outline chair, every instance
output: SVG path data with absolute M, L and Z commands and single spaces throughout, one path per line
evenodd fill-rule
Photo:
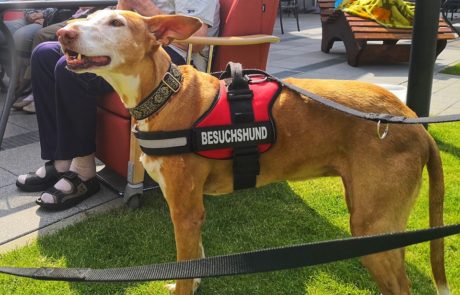
M 460 8 L 460 0 L 444 0 L 441 7 L 444 18 L 447 19 L 448 17 L 448 15 L 449 11 L 451 14 L 450 21 L 454 20 L 453 19 L 453 15 L 456 11 L 457 13 Z
M 269 47 L 269 43 L 278 42 L 279 38 L 270 35 L 273 31 L 278 5 L 278 0 L 220 0 L 220 20 L 221 24 L 219 37 L 194 37 L 180 42 L 190 43 L 189 51 L 194 44 L 210 44 L 210 53 L 214 57 L 209 59 L 208 72 L 224 70 L 226 65 L 229 61 L 236 61 L 242 63 L 245 68 L 257 68 L 265 70 L 267 62 Z M 131 134 L 132 119 L 115 92 L 100 98 L 98 102 L 97 146 L 96 155 L 105 165 L 104 169 L 98 172 L 98 178 L 122 196 L 129 207 L 139 207 L 140 197 L 144 190 L 157 187 L 154 183 L 148 187 L 144 186 L 145 171 L 138 159 L 141 153 L 136 140 Z
M 330 51 L 335 41 L 343 41 L 345 46 L 348 64 L 352 66 L 356 66 L 366 63 L 381 63 L 383 64 L 409 61 L 411 44 L 401 44 L 397 42 L 401 40 L 411 40 L 412 36 L 412 29 L 387 28 L 372 20 L 348 14 L 334 8 L 334 4 L 335 0 L 319 0 L 318 3 L 321 11 L 322 37 L 321 50 L 326 53 Z M 447 40 L 459 37 L 444 20 L 440 18 L 437 41 L 436 55 L 439 55 L 446 46 Z M 376 41 L 382 42 L 377 45 Z
M 280 21 L 281 33 L 284 34 L 283 20 L 282 17 L 283 11 L 288 11 L 289 14 L 291 11 L 296 19 L 297 26 L 297 30 L 300 31 L 298 13 L 298 5 L 297 0 L 280 0 L 279 3 L 279 17 Z M 304 3 L 304 8 L 305 6 L 305 1 Z

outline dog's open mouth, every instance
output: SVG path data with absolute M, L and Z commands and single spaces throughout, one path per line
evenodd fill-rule
M 67 66 L 70 70 L 74 70 L 87 69 L 93 67 L 99 67 L 107 65 L 111 62 L 110 56 L 87 56 L 77 52 L 70 50 L 65 50 L 65 53 L 67 62 Z

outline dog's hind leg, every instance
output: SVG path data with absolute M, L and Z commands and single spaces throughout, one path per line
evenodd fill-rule
M 403 231 L 406 229 L 408 217 L 421 183 L 421 171 L 408 171 L 407 167 L 400 169 L 406 171 L 397 171 L 397 168 L 389 169 L 382 167 L 367 167 L 361 166 L 349 177 L 343 177 L 346 190 L 347 204 L 351 215 L 350 220 L 351 231 L 353 236 L 362 236 Z M 406 274 L 404 258 L 404 249 L 398 249 L 362 257 L 362 263 L 370 272 L 377 284 L 382 294 L 406 295 L 410 293 L 410 282 Z

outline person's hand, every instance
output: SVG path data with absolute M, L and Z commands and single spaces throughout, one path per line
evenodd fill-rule
M 43 13 L 39 12 L 35 12 L 28 14 L 26 17 L 26 21 L 30 23 L 34 23 L 43 24 L 44 18 Z

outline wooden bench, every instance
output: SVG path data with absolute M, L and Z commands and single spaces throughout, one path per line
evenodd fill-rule
M 410 42 L 397 43 L 401 40 L 410 40 L 412 37 L 412 29 L 401 29 L 385 27 L 372 20 L 356 16 L 334 9 L 334 4 L 335 0 L 318 0 L 320 10 L 322 26 L 322 37 L 321 50 L 326 53 L 330 51 L 335 41 L 343 41 L 346 49 L 348 65 L 355 66 L 367 63 L 388 63 L 405 62 L 409 61 L 410 49 Z M 436 53 L 438 56 L 446 46 L 447 40 L 459 37 L 443 19 L 439 19 L 439 26 Z

